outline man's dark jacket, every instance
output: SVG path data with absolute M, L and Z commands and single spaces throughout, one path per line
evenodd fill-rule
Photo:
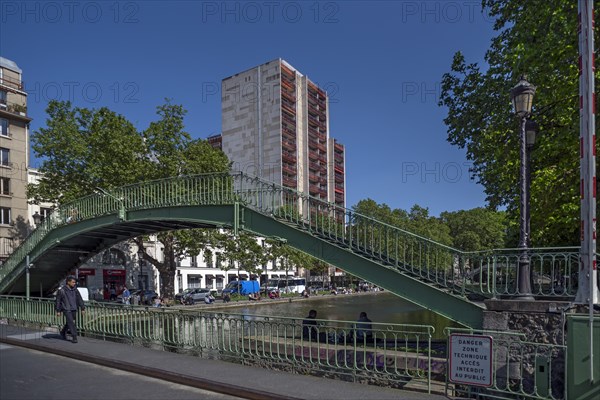
M 57 291 L 57 295 L 56 299 L 55 308 L 57 312 L 70 311 L 75 311 L 79 308 L 84 311 L 85 305 L 79 290 L 76 288 L 71 289 L 67 286 L 63 286 Z

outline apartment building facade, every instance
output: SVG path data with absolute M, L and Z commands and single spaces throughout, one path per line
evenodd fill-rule
M 27 96 L 22 79 L 22 71 L 15 62 L 0 56 L 0 264 L 4 261 L 20 243 L 19 233 L 13 225 L 20 220 L 31 225 L 26 192 L 28 180 L 29 148 L 29 124 L 32 119 L 27 116 Z M 25 235 L 21 231 L 20 236 Z
M 220 147 L 233 163 L 233 168 L 302 192 L 340 206 L 345 206 L 345 147 L 329 136 L 329 103 L 327 93 L 283 59 L 276 59 L 222 80 L 222 134 L 207 138 L 214 147 Z

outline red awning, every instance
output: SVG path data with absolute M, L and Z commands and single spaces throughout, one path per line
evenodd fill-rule
M 103 269 L 103 276 L 126 276 L 126 272 L 125 270 L 109 269 Z

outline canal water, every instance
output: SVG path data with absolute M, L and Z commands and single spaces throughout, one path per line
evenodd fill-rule
M 294 317 L 302 318 L 306 316 L 311 308 L 317 311 L 317 319 L 349 321 L 356 321 L 361 311 L 366 312 L 369 318 L 374 322 L 402 324 L 429 325 L 435 328 L 434 339 L 445 339 L 443 331 L 445 327 L 461 327 L 461 325 L 451 321 L 446 318 L 415 305 L 387 292 L 374 292 L 361 294 L 329 296 L 312 296 L 308 299 L 295 298 L 290 302 L 272 302 L 265 300 L 236 307 L 230 306 L 223 308 L 223 312 L 250 315 Z

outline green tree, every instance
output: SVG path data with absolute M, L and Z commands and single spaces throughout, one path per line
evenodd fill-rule
M 579 245 L 579 171 L 578 138 L 579 127 L 577 2 L 560 0 L 537 1 L 515 0 L 482 0 L 482 5 L 495 20 L 494 29 L 498 32 L 485 56 L 486 68 L 481 68 L 477 63 L 468 63 L 461 51 L 455 54 L 449 72 L 443 75 L 440 104 L 448 109 L 446 120 L 449 143 L 467 150 L 467 158 L 473 162 L 473 172 L 484 187 L 489 205 L 494 209 L 506 206 L 509 223 L 514 226 L 519 214 L 519 167 L 518 122 L 511 107 L 509 91 L 524 73 L 530 82 L 537 86 L 532 117 L 539 123 L 540 133 L 532 155 L 531 218 L 532 245 Z M 514 235 L 509 235 L 513 238 L 508 245 L 515 246 Z
M 144 171 L 142 161 L 145 150 L 142 137 L 127 119 L 106 108 L 90 109 L 74 107 L 70 102 L 51 101 L 46 109 L 48 116 L 46 126 L 33 133 L 30 138 L 35 156 L 43 161 L 39 169 L 43 175 L 38 185 L 28 185 L 28 197 L 36 203 L 46 201 L 63 204 L 94 192 L 97 187 L 109 189 L 144 180 Z
M 36 156 L 43 160 L 39 170 L 44 174 L 38 185 L 28 185 L 28 196 L 36 202 L 50 201 L 62 204 L 92 193 L 98 188 L 109 189 L 146 180 L 204 173 L 229 171 L 230 163 L 224 153 L 211 147 L 206 141 L 193 139 L 184 129 L 184 117 L 186 113 L 182 106 L 167 102 L 157 108 L 158 119 L 141 133 L 124 117 L 106 108 L 92 109 L 74 107 L 68 102 L 51 101 L 48 107 L 46 126 L 32 135 L 32 147 Z M 157 235 L 164 248 L 164 260 L 160 261 L 144 251 L 143 258 L 158 269 L 161 279 L 161 293 L 168 297 L 173 297 L 177 261 L 210 241 L 205 230 L 163 232 Z M 135 243 L 143 250 L 143 238 L 136 238 Z
M 433 240 L 439 243 L 447 245 L 453 245 L 453 239 L 450 233 L 448 226 L 439 218 L 429 215 L 429 210 L 415 204 L 411 209 L 408 215 L 408 223 L 404 229 Z
M 205 140 L 193 140 L 185 130 L 184 119 L 186 111 L 181 105 L 171 104 L 168 100 L 162 105 L 157 107 L 158 120 L 153 122 L 142 134 L 145 147 L 144 156 L 142 160 L 147 177 L 155 179 L 212 172 L 223 172 L 229 170 L 230 162 L 222 151 L 213 149 Z M 212 237 L 213 233 L 203 229 L 163 232 L 157 235 L 158 241 L 163 245 L 164 257 L 162 261 L 157 260 L 144 251 L 143 257 L 157 269 L 160 275 L 161 287 L 161 294 L 172 298 L 174 294 L 174 282 L 178 261 L 187 256 L 196 255 L 213 241 Z M 137 240 L 138 246 L 144 244 Z
M 414 205 L 409 212 L 401 209 L 392 209 L 386 204 L 379 204 L 371 199 L 360 200 L 353 208 L 352 206 L 353 211 L 360 214 L 401 229 L 430 239 L 439 243 L 447 245 L 452 245 L 452 239 L 449 228 L 438 218 L 429 215 L 429 210 L 418 205 Z
M 449 227 L 451 236 L 455 247 L 465 251 L 474 251 L 504 247 L 506 234 L 505 217 L 503 212 L 498 212 L 483 208 L 476 208 L 469 210 L 462 210 L 454 212 L 443 212 L 440 216 L 441 220 Z

